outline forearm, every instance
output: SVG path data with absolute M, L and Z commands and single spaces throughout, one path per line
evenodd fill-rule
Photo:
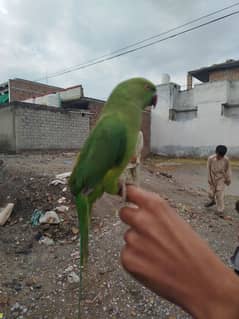
M 195 318 L 200 319 L 239 319 L 239 304 L 238 300 L 239 292 L 239 278 L 228 268 L 223 263 L 212 251 L 208 246 L 182 218 L 178 216 L 175 210 L 170 207 L 167 202 L 155 194 L 146 192 L 130 185 L 127 189 L 127 196 L 128 200 L 136 205 L 136 208 L 128 207 L 122 208 L 120 212 L 120 216 L 123 221 L 130 226 L 124 237 L 127 244 L 123 247 L 121 254 L 122 266 L 138 280 L 150 289 L 159 295 L 182 307 Z
M 201 272 L 198 273 L 199 284 L 198 286 L 194 285 L 188 299 L 185 299 L 186 304 L 181 305 L 197 319 L 239 319 L 239 303 L 238 299 L 239 291 L 239 280 L 233 272 L 228 268 L 211 253 L 207 264 L 202 265 Z

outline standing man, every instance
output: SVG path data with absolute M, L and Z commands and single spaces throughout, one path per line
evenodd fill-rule
M 210 201 L 204 205 L 206 207 L 210 207 L 216 204 L 217 210 L 222 215 L 224 211 L 224 195 L 225 185 L 229 186 L 231 182 L 231 171 L 230 164 L 229 160 L 227 156 L 225 156 L 227 152 L 227 147 L 223 145 L 217 145 L 215 154 L 208 158 L 207 169 L 208 167 L 208 175 L 209 193 L 209 197 Z

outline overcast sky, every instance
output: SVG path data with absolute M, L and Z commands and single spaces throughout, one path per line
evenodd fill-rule
M 46 76 L 68 67 L 83 63 L 142 39 L 149 37 L 211 12 L 232 4 L 237 1 L 221 0 L 216 1 L 202 0 L 195 1 L 189 0 L 47 0 L 36 1 L 29 0 L 0 0 L 0 28 L 1 32 L 0 41 L 0 83 L 10 78 L 18 77 L 31 80 L 43 78 L 42 82 L 47 83 Z M 239 59 L 239 43 L 238 39 L 239 21 L 239 14 L 222 21 L 133 53 L 104 63 L 99 65 L 57 77 L 48 79 L 49 84 L 65 87 L 82 83 L 86 96 L 105 99 L 115 85 L 121 80 L 136 76 L 144 76 L 159 85 L 163 73 L 169 73 L 172 81 L 185 85 L 187 71 L 215 63 L 222 62 L 230 58 Z M 239 10 L 239 6 L 220 14 L 220 15 Z

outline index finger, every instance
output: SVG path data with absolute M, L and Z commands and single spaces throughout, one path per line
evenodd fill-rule
M 150 209 L 155 208 L 156 203 L 160 201 L 163 202 L 165 201 L 158 195 L 154 193 L 146 191 L 140 188 L 133 185 L 128 185 L 127 188 L 127 201 L 128 201 L 134 204 L 139 207 L 146 208 Z

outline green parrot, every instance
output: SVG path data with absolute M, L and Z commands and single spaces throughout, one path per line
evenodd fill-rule
M 126 167 L 134 152 L 141 124 L 142 112 L 147 106 L 156 105 L 157 99 L 155 85 L 149 81 L 143 78 L 133 78 L 118 84 L 111 94 L 102 110 L 101 114 L 94 129 L 92 130 L 83 147 L 79 155 L 69 180 L 70 189 L 75 197 L 80 229 L 80 264 L 81 268 L 86 264 L 88 255 L 88 239 L 92 204 L 105 192 L 112 194 L 119 194 L 119 178 Z

